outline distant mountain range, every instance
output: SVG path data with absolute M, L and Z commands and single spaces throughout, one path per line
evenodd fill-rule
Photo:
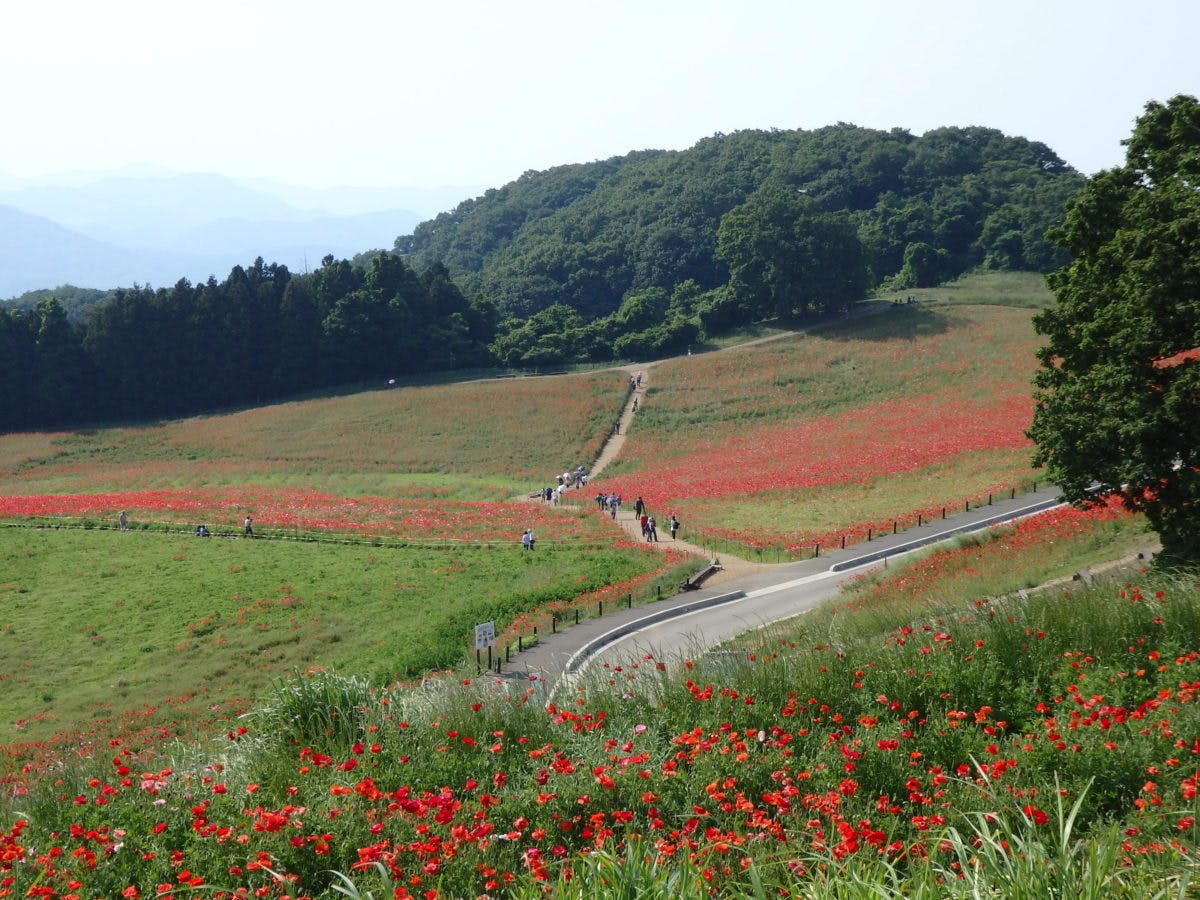
M 396 237 L 480 190 L 471 187 L 423 188 L 305 188 L 263 180 L 241 181 L 214 174 L 183 174 L 141 167 L 112 173 L 73 173 L 23 182 L 0 176 L 0 298 L 65 284 L 104 289 L 138 284 L 168 287 L 181 278 L 203 282 L 210 274 L 223 279 L 234 265 L 247 265 L 259 256 L 298 271 L 315 268 L 327 253 L 343 259 L 374 248 L 391 247 Z

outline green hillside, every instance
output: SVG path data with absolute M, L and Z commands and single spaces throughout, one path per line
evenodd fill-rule
M 900 129 L 884 132 L 842 124 L 816 130 L 744 131 L 707 138 L 685 152 L 646 151 L 612 159 L 533 172 L 439 216 L 398 239 L 394 249 L 419 269 L 440 260 L 469 292 L 486 295 L 509 315 L 526 316 L 562 302 L 588 319 L 613 313 L 629 295 L 657 288 L 669 292 L 689 280 L 705 291 L 726 283 L 729 262 L 718 254 L 718 231 L 724 217 L 761 191 L 781 187 L 851 226 L 862 243 L 874 281 L 897 277 L 913 286 L 945 280 L 975 266 L 1047 271 L 1065 260 L 1043 235 L 1047 226 L 1059 220 L 1063 203 L 1084 181 L 1043 144 L 985 128 L 939 128 L 918 137 Z

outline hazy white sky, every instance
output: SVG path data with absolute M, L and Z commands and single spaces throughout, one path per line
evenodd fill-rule
M 1121 143 L 1147 100 L 1200 92 L 1200 3 L 1195 0 L 1005 0 L 912 0 L 906 3 L 865 0 L 607 0 L 593 3 L 543 0 L 320 0 L 106 0 L 45 0 L 8 5 L 0 34 L 4 140 L 0 141 L 0 174 L 22 177 L 150 163 L 177 170 L 266 177 L 308 185 L 501 185 L 529 169 L 600 159 L 642 148 L 684 149 L 707 135 L 751 128 L 814 128 L 842 121 L 877 128 L 903 127 L 916 134 L 941 125 L 984 125 L 1045 142 L 1069 163 L 1089 174 L 1122 161 Z

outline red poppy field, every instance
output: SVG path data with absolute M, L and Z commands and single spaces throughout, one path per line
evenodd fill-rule
M 676 883 L 677 896 L 754 894 L 756 883 L 779 895 L 843 896 L 847 884 L 898 882 L 943 896 L 1005 893 L 1003 877 L 1049 878 L 1064 895 L 1135 897 L 1181 889 L 1194 865 L 1200 752 L 1200 596 L 1193 579 L 1146 574 L 1073 592 L 967 603 L 951 613 L 914 618 L 909 605 L 899 618 L 841 631 L 835 647 L 823 622 L 805 620 L 745 653 L 739 666 L 696 659 L 675 671 L 653 659 L 611 670 L 545 710 L 529 694 L 448 685 L 436 695 L 372 690 L 366 681 L 315 675 L 288 685 L 193 759 L 150 760 L 116 739 L 91 771 L 18 789 L 0 833 L 0 896 L 333 896 L 342 889 L 396 897 L 530 896 L 587 883 L 614 857 L 641 874 L 640 889 Z M 1038 548 L 1012 532 L 981 545 L 1015 564 Z M 1067 513 L 1039 528 L 1067 543 L 1090 527 L 1086 518 Z M 1054 863 L 1061 835 L 1092 841 L 1078 868 Z
M 916 521 L 999 492 L 1027 488 L 1035 476 L 1029 465 L 1030 444 L 1023 434 L 1032 417 L 1029 384 L 1037 342 L 1027 310 L 996 307 L 949 306 L 899 310 L 809 335 L 707 357 L 670 360 L 655 368 L 641 412 L 628 437 L 622 460 L 606 474 L 603 486 L 628 496 L 642 495 L 661 514 L 676 513 L 684 520 L 689 539 L 743 551 L 767 547 L 798 555 L 811 552 L 814 543 L 861 540 L 868 531 Z

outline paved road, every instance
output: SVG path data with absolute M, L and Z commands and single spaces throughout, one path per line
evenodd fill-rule
M 513 658 L 501 671 L 504 682 L 538 686 L 547 698 L 583 673 L 589 666 L 641 658 L 648 653 L 661 660 L 694 654 L 753 628 L 801 614 L 834 594 L 843 580 L 905 552 L 1058 505 L 1060 492 L 1055 486 L 1010 499 L 1006 499 L 896 534 L 810 559 L 776 567 L 718 587 L 678 595 L 628 610 L 623 609 L 567 627 L 556 634 L 542 635 L 538 644 Z

